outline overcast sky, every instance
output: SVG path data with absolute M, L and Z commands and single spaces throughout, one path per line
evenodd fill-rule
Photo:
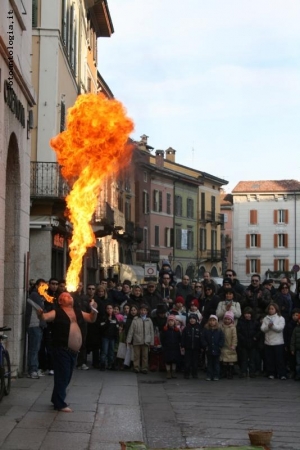
M 98 69 L 118 100 L 124 104 L 135 125 L 135 131 L 131 137 L 137 141 L 143 133 L 149 136 L 148 143 L 156 149 L 166 149 L 170 146 L 177 150 L 175 162 L 204 171 L 229 181 L 225 189 L 229 193 L 240 180 L 286 179 L 300 179 L 300 0 L 107 0 L 115 31 L 111 38 L 98 39 L 99 52 Z

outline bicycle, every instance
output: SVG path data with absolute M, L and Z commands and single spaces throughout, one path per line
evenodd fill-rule
M 11 367 L 9 354 L 3 343 L 3 341 L 7 339 L 7 336 L 4 334 L 0 334 L 0 402 L 4 395 L 8 395 L 10 391 L 11 383 Z M 9 331 L 12 329 L 5 326 L 0 328 L 0 332 Z

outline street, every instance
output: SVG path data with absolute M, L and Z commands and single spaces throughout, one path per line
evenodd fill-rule
M 102 372 L 92 369 L 88 371 L 75 371 L 69 390 L 67 400 L 75 411 L 71 413 L 61 413 L 53 411 L 50 401 L 53 380 L 51 376 L 42 377 L 38 380 L 23 378 L 13 380 L 11 392 L 0 404 L 0 448 L 4 450 L 56 450 L 60 448 L 67 450 L 83 449 L 90 450 L 120 450 L 119 441 L 143 441 L 151 448 L 190 448 L 206 446 L 249 445 L 248 430 L 252 428 L 274 430 L 271 450 L 299 450 L 300 384 L 292 380 L 280 381 L 263 378 L 224 380 L 217 382 L 206 382 L 202 371 L 199 380 L 184 380 L 182 374 L 178 374 L 178 379 L 166 380 L 164 373 L 135 374 L 131 372 Z

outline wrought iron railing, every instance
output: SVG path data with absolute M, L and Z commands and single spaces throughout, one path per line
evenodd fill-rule
M 69 192 L 70 189 L 67 183 L 64 179 L 61 174 L 60 166 L 56 163 L 48 162 L 31 162 L 30 173 L 30 193 L 31 197 L 52 197 L 65 198 Z
M 111 207 L 108 202 L 101 202 L 97 207 L 95 213 L 93 217 L 93 222 L 100 222 L 106 225 L 114 226 L 114 211 Z
M 160 252 L 159 250 L 155 250 L 149 249 L 151 250 L 145 250 L 141 252 L 137 251 L 136 254 L 136 261 L 139 262 L 151 262 L 156 263 L 160 261 Z

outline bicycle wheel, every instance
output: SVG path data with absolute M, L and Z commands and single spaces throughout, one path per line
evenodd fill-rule
M 9 354 L 6 350 L 3 355 L 3 359 L 4 379 L 4 394 L 7 395 L 9 394 L 11 386 L 11 367 Z
M 4 369 L 1 365 L 0 370 L 0 401 L 1 401 L 4 395 L 5 391 L 5 382 L 4 373 Z M 1 352 L 1 348 L 0 350 Z

